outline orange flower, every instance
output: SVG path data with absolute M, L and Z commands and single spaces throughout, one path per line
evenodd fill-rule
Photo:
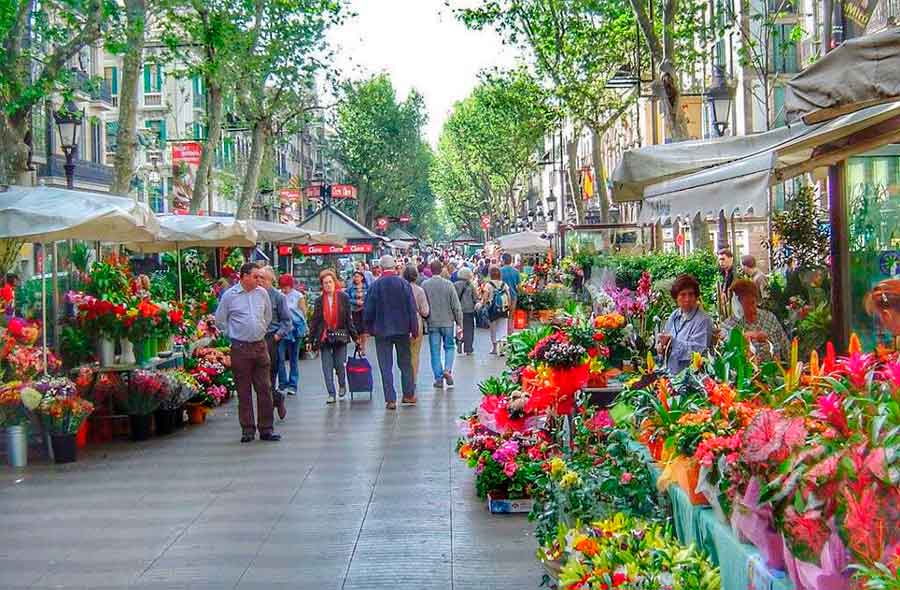
M 726 412 L 733 406 L 737 396 L 736 392 L 727 383 L 717 383 L 714 387 L 711 388 L 708 394 L 708 398 L 711 403 L 719 407 Z
M 657 395 L 663 407 L 668 412 L 670 408 L 668 401 L 669 394 L 671 390 L 670 385 L 668 379 L 662 378 L 657 381 Z
M 575 549 L 588 557 L 593 557 L 600 551 L 599 543 L 594 539 L 590 537 L 586 537 L 575 544 Z

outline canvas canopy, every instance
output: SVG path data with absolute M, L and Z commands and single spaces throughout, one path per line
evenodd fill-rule
M 257 233 L 257 241 L 262 242 L 267 242 L 291 244 L 317 244 L 341 246 L 346 245 L 346 240 L 336 235 L 314 230 L 305 229 L 291 225 L 259 220 L 247 221 Z
M 129 243 L 128 248 L 144 252 L 153 252 L 172 251 L 186 248 L 201 247 L 253 247 L 257 241 L 257 231 L 247 222 L 228 217 L 185 215 L 159 216 L 160 230 L 158 239 L 149 243 Z
M 793 122 L 802 118 L 809 124 L 829 119 L 849 111 L 895 99 L 900 97 L 900 28 L 891 28 L 878 33 L 848 40 L 788 81 L 785 96 L 786 119 Z
M 550 241 L 542 237 L 539 233 L 531 231 L 519 232 L 521 233 L 510 234 L 497 238 L 497 242 L 503 251 L 510 254 L 537 254 L 547 252 L 551 247 Z
M 689 219 L 697 214 L 712 215 L 722 211 L 762 216 L 768 214 L 768 188 L 777 183 L 843 159 L 853 154 L 900 140 L 900 101 L 871 107 L 813 126 L 806 126 L 804 133 L 776 147 L 747 155 L 736 161 L 647 187 L 639 222 L 643 223 L 666 222 L 676 218 Z
M 154 214 L 147 206 L 130 198 L 44 186 L 32 187 L 13 186 L 4 192 L 0 192 L 0 239 L 19 238 L 35 242 L 48 242 L 71 239 L 110 242 L 145 242 L 153 240 L 161 229 Z

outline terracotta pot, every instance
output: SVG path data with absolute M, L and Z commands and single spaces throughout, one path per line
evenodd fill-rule
M 188 413 L 188 418 L 189 424 L 196 425 L 203 424 L 206 418 L 207 408 L 201 404 L 187 404 L 186 409 Z

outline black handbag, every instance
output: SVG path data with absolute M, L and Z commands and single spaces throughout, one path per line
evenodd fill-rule
M 346 344 L 350 342 L 349 330 L 341 328 L 332 330 L 330 329 L 326 330 L 325 343 L 333 346 L 341 344 Z

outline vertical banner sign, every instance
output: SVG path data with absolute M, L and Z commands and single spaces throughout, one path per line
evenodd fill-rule
M 388 219 L 384 217 L 379 217 L 376 221 L 376 226 L 379 231 L 384 231 L 387 229 L 388 225 Z
M 300 196 L 300 189 L 286 188 L 278 191 L 280 206 L 279 222 L 285 224 L 296 225 L 300 220 L 300 210 L 299 206 Z
M 202 151 L 202 144 L 198 142 L 173 143 L 172 150 L 173 184 L 173 210 L 177 213 L 186 213 L 189 209 L 200 163 Z
M 488 215 L 483 215 L 481 218 L 481 226 L 486 232 L 490 227 L 491 221 L 491 217 Z
M 582 190 L 583 200 L 588 201 L 594 197 L 594 184 L 591 170 L 588 168 L 582 169 Z

